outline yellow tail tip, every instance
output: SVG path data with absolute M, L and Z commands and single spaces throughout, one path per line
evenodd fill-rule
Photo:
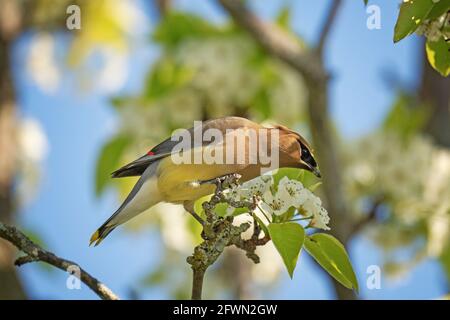
M 101 242 L 99 230 L 96 230 L 92 236 L 91 235 L 89 246 L 91 246 L 96 241 L 95 246 L 99 244 Z

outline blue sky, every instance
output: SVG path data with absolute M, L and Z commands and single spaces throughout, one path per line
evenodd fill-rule
M 44 174 L 37 198 L 20 213 L 19 222 L 25 228 L 38 231 L 44 239 L 46 247 L 64 257 L 75 261 L 107 284 L 122 297 L 129 297 L 130 291 L 137 286 L 137 281 L 151 269 L 161 256 L 159 234 L 152 229 L 132 235 L 119 229 L 100 246 L 94 249 L 87 246 L 90 234 L 118 205 L 115 195 L 111 192 L 99 199 L 94 196 L 94 182 L 95 164 L 100 148 L 110 135 L 116 119 L 107 96 L 88 93 L 79 95 L 73 77 L 69 73 L 64 76 L 63 85 L 55 94 L 47 95 L 28 79 L 24 65 L 31 35 L 25 35 L 16 45 L 14 51 L 14 69 L 22 115 L 36 117 L 41 123 L 49 139 L 50 151 L 44 165 Z M 370 1 L 381 7 L 382 30 L 367 30 L 366 25 L 367 15 L 361 1 L 345 1 L 327 49 L 326 62 L 333 76 L 330 92 L 331 112 L 340 130 L 348 137 L 355 137 L 376 128 L 386 113 L 395 95 L 395 88 L 388 87 L 383 76 L 386 72 L 394 74 L 409 87 L 416 85 L 419 60 L 418 40 L 413 37 L 394 45 L 392 41 L 392 32 L 397 12 L 397 2 L 390 0 Z M 445 294 L 444 276 L 436 262 L 428 261 L 420 264 L 404 279 L 398 282 L 390 282 L 383 277 L 382 290 L 367 290 L 365 284 L 367 266 L 381 263 L 381 252 L 366 239 L 357 237 L 350 245 L 349 251 L 360 282 L 362 297 L 374 299 L 423 299 L 436 298 Z M 306 255 L 302 255 L 293 280 L 286 275 L 277 287 L 263 295 L 268 298 L 291 299 L 333 299 L 333 291 L 324 275 Z M 296 32 L 309 41 L 315 40 L 328 0 L 307 1 L 252 1 L 252 6 L 259 15 L 271 18 L 283 4 L 292 4 L 292 24 Z M 80 298 L 95 299 L 95 295 L 84 285 L 80 290 L 66 290 L 66 274 L 59 271 L 48 272 L 37 264 L 29 264 L 20 269 L 31 295 L 37 298 L 76 299 Z M 157 50 L 149 45 L 141 45 L 134 50 L 129 60 L 130 76 L 123 92 L 139 91 L 146 68 L 157 54 Z M 214 20 L 224 19 L 223 12 L 211 1 L 183 1 L 178 1 L 179 8 L 190 10 Z M 151 299 L 168 297 L 162 290 L 146 290 L 141 297 Z M 61 34 L 58 38 L 58 49 L 63 50 L 69 40 Z M 150 18 L 154 19 L 154 13 L 148 11 L 148 6 L 143 6 Z

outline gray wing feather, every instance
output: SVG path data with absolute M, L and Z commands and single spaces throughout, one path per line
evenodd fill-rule
M 145 155 L 113 172 L 111 176 L 115 178 L 133 176 L 141 176 L 149 165 L 154 162 L 172 154 L 174 147 L 178 145 L 180 142 L 176 140 L 171 140 L 171 138 L 166 139 L 151 150 L 152 155 Z M 211 128 L 216 128 L 220 130 L 225 134 L 225 130 L 231 130 L 241 128 L 247 126 L 251 127 L 256 125 L 255 123 L 247 119 L 238 117 L 224 117 L 222 118 L 214 119 L 202 122 L 202 127 L 198 126 L 187 129 L 189 131 L 191 138 L 191 147 L 194 143 L 195 132 L 201 129 L 203 132 Z M 204 144 L 210 144 L 210 142 L 203 141 Z

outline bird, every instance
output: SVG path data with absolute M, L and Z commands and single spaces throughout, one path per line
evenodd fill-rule
M 262 171 L 268 165 L 261 160 L 259 148 L 266 144 L 267 154 L 278 157 L 278 166 L 303 169 L 311 172 L 320 178 L 320 172 L 309 143 L 298 133 L 282 125 L 275 125 L 267 127 L 242 117 L 229 116 L 220 118 L 208 120 L 183 131 L 188 134 L 190 141 L 184 149 L 180 147 L 180 139 L 169 138 L 154 147 L 144 155 L 113 172 L 111 178 L 117 178 L 139 176 L 138 180 L 119 208 L 94 232 L 90 240 L 90 245 L 97 246 L 118 226 L 126 222 L 160 202 L 166 202 L 181 205 L 199 221 L 198 215 L 194 211 L 194 202 L 204 196 L 214 193 L 215 187 L 214 180 L 232 174 L 236 174 L 240 176 L 239 182 L 245 182 L 260 176 Z M 229 154 L 231 161 L 213 162 L 202 161 L 198 162 L 192 161 L 197 155 L 207 155 L 224 159 Z M 181 162 L 175 158 L 175 155 L 187 157 L 190 161 Z M 251 138 L 256 136 L 256 148 L 251 147 Z M 244 145 L 235 142 L 244 135 Z M 271 135 L 277 137 L 274 145 L 270 139 Z M 194 138 L 204 136 L 200 143 Z M 214 133 L 205 139 L 208 132 Z

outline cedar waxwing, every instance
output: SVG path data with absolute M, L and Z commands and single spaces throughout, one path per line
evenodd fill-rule
M 264 149 L 272 157 L 277 157 L 276 167 L 289 167 L 305 169 L 320 177 L 320 173 L 310 147 L 305 139 L 297 133 L 283 126 L 278 125 L 274 127 L 268 128 L 244 118 L 236 117 L 225 117 L 203 122 L 183 132 L 189 135 L 188 148 L 184 144 L 180 149 L 180 141 L 169 138 L 156 146 L 145 155 L 119 169 L 112 173 L 113 178 L 136 176 L 140 178 L 122 204 L 118 209 L 91 237 L 91 243 L 97 245 L 115 228 L 160 202 L 166 202 L 184 205 L 185 209 L 198 219 L 193 209 L 194 201 L 215 191 L 214 179 L 236 173 L 241 175 L 240 182 L 244 182 L 260 176 L 268 163 L 261 160 L 261 150 Z M 207 161 L 207 155 L 215 159 L 220 159 L 225 161 Z M 174 155 L 181 156 L 189 161 L 182 161 Z M 200 154 L 200 161 L 194 161 Z M 199 144 L 197 140 L 199 136 L 201 140 Z M 252 139 L 257 142 L 252 145 Z

